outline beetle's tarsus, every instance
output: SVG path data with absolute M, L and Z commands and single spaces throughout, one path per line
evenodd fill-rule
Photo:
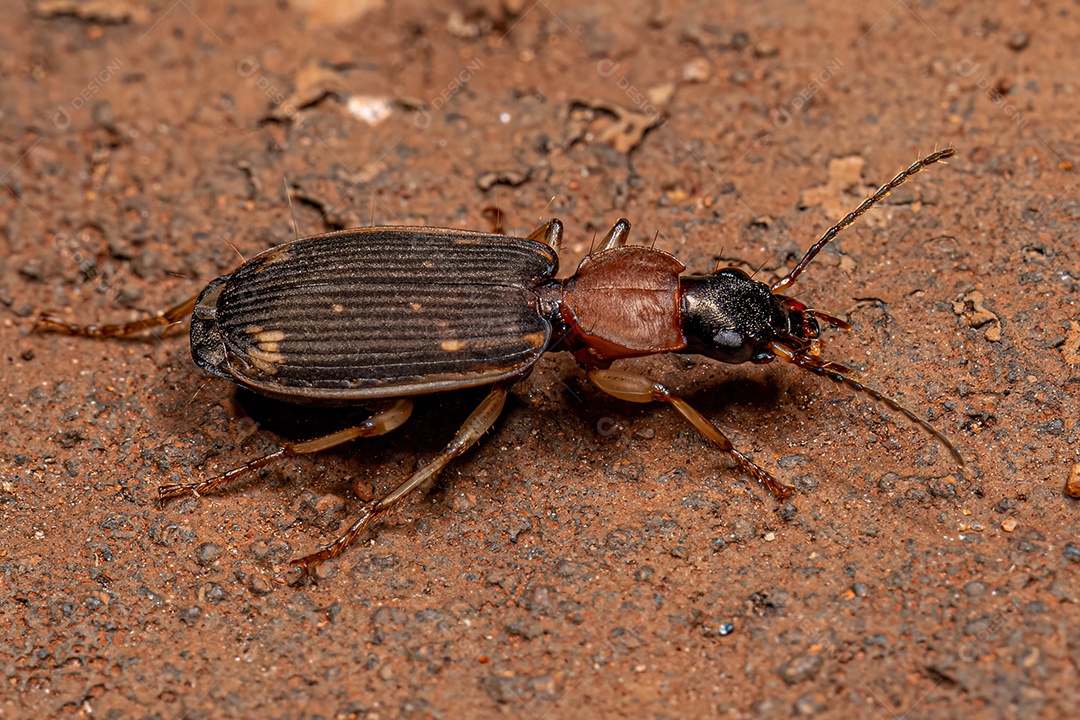
M 99 339 L 116 338 L 125 338 L 160 329 L 167 329 L 190 315 L 196 304 L 197 296 L 193 297 L 157 315 L 123 324 L 116 324 L 99 326 L 94 324 L 82 325 L 66 322 L 57 316 L 47 313 L 40 313 L 32 332 L 48 332 Z
M 188 484 L 172 484 L 158 487 L 158 501 L 159 507 L 164 507 L 168 500 L 175 499 L 192 495 L 198 496 Z
M 302 562 L 303 558 L 290 561 L 290 566 L 293 576 L 287 580 L 288 584 L 305 588 L 318 584 L 317 564 L 308 565 Z
M 382 500 L 365 503 L 364 511 L 360 518 L 353 523 L 345 533 L 329 544 L 314 552 L 291 561 L 292 565 L 300 567 L 306 575 L 313 577 L 316 568 L 325 562 L 337 557 L 347 549 L 364 532 L 389 509 L 391 505 L 383 505 Z

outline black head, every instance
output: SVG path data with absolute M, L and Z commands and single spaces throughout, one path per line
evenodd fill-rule
M 682 278 L 683 330 L 688 342 L 685 352 L 700 354 L 724 362 L 736 364 L 747 362 L 765 363 L 775 358 L 774 342 L 793 349 L 808 348 L 819 335 L 818 323 L 802 304 L 781 295 L 774 295 L 767 284 L 751 279 L 745 272 L 735 268 L 724 268 L 704 276 Z

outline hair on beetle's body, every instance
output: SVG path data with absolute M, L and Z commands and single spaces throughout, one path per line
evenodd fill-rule
M 498 418 L 510 388 L 528 375 L 545 350 L 570 350 L 598 389 L 630 402 L 665 402 L 748 473 L 766 485 L 778 497 L 787 497 L 793 489 L 740 453 L 716 425 L 662 385 L 637 372 L 611 367 L 616 360 L 662 353 L 692 353 L 727 363 L 767 363 L 779 358 L 879 400 L 933 435 L 962 466 L 962 460 L 947 438 L 908 409 L 857 379 L 853 370 L 821 358 L 820 323 L 850 330 L 845 321 L 812 309 L 784 294 L 815 256 L 838 233 L 916 172 L 955 153 L 949 148 L 915 162 L 824 234 L 783 278 L 769 286 L 734 268 L 718 268 L 706 275 L 683 275 L 685 268 L 674 256 L 648 246 L 627 245 L 630 223 L 620 219 L 569 279 L 556 279 L 563 224 L 553 219 L 525 239 L 472 231 L 422 227 L 372 227 L 313 236 L 271 248 L 211 283 L 196 297 L 155 318 L 105 327 L 70 325 L 49 314 L 40 316 L 38 328 L 94 337 L 119 337 L 169 325 L 191 313 L 191 350 L 196 363 L 208 372 L 270 397 L 294 402 L 379 403 L 373 415 L 358 425 L 304 442 L 283 444 L 279 450 L 209 480 L 160 487 L 160 500 L 211 492 L 249 472 L 285 457 L 320 451 L 358 438 L 384 434 L 401 425 L 411 414 L 411 396 L 467 387 L 491 386 L 491 390 L 442 452 L 387 494 L 369 502 L 347 531 L 330 545 L 293 562 L 306 572 L 344 551 L 370 525 L 480 439 Z

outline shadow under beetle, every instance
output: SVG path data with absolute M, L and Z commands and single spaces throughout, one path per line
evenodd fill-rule
M 734 268 L 717 269 L 707 275 L 681 276 L 684 266 L 672 255 L 650 247 L 626 245 L 631 225 L 621 218 L 568 280 L 556 280 L 563 225 L 555 218 L 524 239 L 464 230 L 423 227 L 371 227 L 317 235 L 273 247 L 207 285 L 198 296 L 158 316 L 123 325 L 79 326 L 42 314 L 38 328 L 91 337 L 123 337 L 170 325 L 191 314 L 190 341 L 194 361 L 209 373 L 284 401 L 338 403 L 385 401 L 364 423 L 304 442 L 284 443 L 278 451 L 208 480 L 160 487 L 160 500 L 210 492 L 247 473 L 283 458 L 324 450 L 361 437 L 379 436 L 400 426 L 411 414 L 411 396 L 490 384 L 491 390 L 449 443 L 431 462 L 382 497 L 369 501 L 345 533 L 324 548 L 292 561 L 308 575 L 320 564 L 341 554 L 365 529 L 479 440 L 498 418 L 510 388 L 526 377 L 545 350 L 570 350 L 596 386 L 616 398 L 633 402 L 664 402 L 781 499 L 793 490 L 741 453 L 717 426 L 664 386 L 637 372 L 610 368 L 614 360 L 668 352 L 693 353 L 727 363 L 769 363 L 777 357 L 881 401 L 933 435 L 963 467 L 962 458 L 945 436 L 901 404 L 860 382 L 851 368 L 820 358 L 819 322 L 849 330 L 849 324 L 784 295 L 820 250 L 872 206 L 925 167 L 955 154 L 950 147 L 912 164 L 826 232 L 785 276 L 769 286 Z

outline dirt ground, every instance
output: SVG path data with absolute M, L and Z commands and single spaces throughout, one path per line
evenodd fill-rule
M 0 38 L 0 338 L 4 419 L 0 423 L 0 716 L 121 718 L 670 717 L 1066 717 L 1080 707 L 1080 505 L 1064 492 L 1071 472 L 1078 473 L 1080 138 L 1079 6 L 1074 3 L 851 2 L 616 2 L 579 5 L 558 0 L 457 3 L 304 1 L 214 3 L 201 0 L 7 0 Z M 345 425 L 357 412 L 303 411 L 243 395 L 193 366 L 184 326 L 159 338 L 108 342 L 30 332 L 43 309 L 78 322 L 125 321 L 167 308 L 261 250 L 294 237 L 286 184 L 301 235 L 367 224 L 419 224 L 486 229 L 497 207 L 509 234 L 525 234 L 551 216 L 566 223 L 565 275 L 619 216 L 633 221 L 633 242 L 652 242 L 702 273 L 719 260 L 778 278 L 833 221 L 919 156 L 950 145 L 957 157 L 918 176 L 822 253 L 797 286 L 801 301 L 849 319 L 855 332 L 826 331 L 826 352 L 933 422 L 964 454 L 964 473 L 929 436 L 875 403 L 787 365 L 725 367 L 691 356 L 658 356 L 630 362 L 685 395 L 760 463 L 799 488 L 789 503 L 778 502 L 664 407 L 632 405 L 600 395 L 565 353 L 548 354 L 477 449 L 454 463 L 431 492 L 395 514 L 306 588 L 292 584 L 288 561 L 332 539 L 366 494 L 387 489 L 440 449 L 479 398 L 475 391 L 422 398 L 410 423 L 390 436 L 278 465 L 229 493 L 155 506 L 158 485 L 213 476 L 294 438 Z

